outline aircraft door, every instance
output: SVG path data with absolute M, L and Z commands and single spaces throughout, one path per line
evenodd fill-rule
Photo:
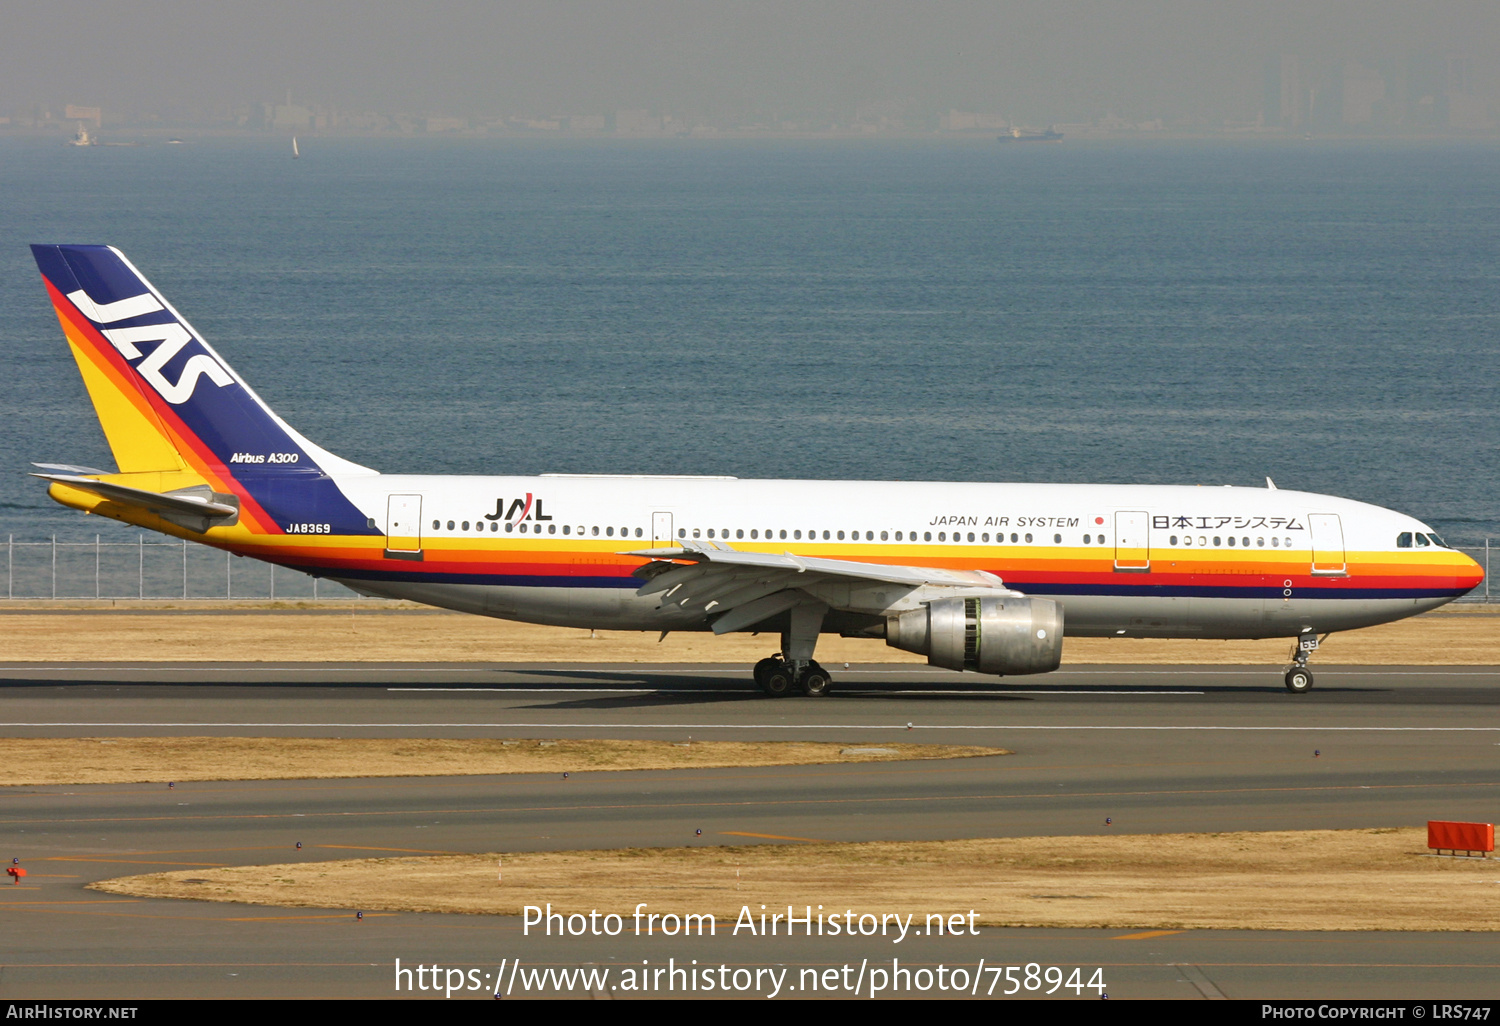
M 1114 567 L 1116 571 L 1145 572 L 1150 570 L 1150 557 L 1148 527 L 1150 518 L 1146 512 L 1132 511 L 1115 513 L 1115 554 Z
M 1340 516 L 1332 514 L 1311 514 L 1308 518 L 1312 549 L 1312 559 L 1311 572 L 1315 575 L 1343 575 L 1347 573 L 1346 554 Z
M 653 516 L 652 537 L 652 547 L 667 547 L 675 544 L 673 537 L 673 514 L 669 512 L 654 512 Z
M 388 497 L 388 507 L 386 523 L 387 552 L 391 554 L 402 554 L 409 558 L 421 552 L 421 512 L 422 496 L 410 494 L 399 495 L 393 494 Z

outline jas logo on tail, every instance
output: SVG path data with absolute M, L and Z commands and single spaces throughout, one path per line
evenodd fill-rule
M 169 323 L 100 330 L 127 361 L 136 361 L 135 370 L 170 404 L 179 405 L 191 398 L 200 377 L 206 377 L 220 387 L 233 383 L 233 376 L 210 354 L 200 353 L 188 358 L 175 382 L 166 377 L 162 368 L 194 340 L 180 323 Z M 99 306 L 82 290 L 76 290 L 67 297 L 78 309 L 97 323 L 107 324 L 163 310 L 161 303 L 148 293 Z M 152 342 L 158 343 L 147 355 L 137 345 Z

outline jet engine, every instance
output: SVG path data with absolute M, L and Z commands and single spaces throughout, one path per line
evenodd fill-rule
M 1015 675 L 1050 672 L 1060 665 L 1063 636 L 1063 607 L 1051 599 L 1015 597 L 944 598 L 886 619 L 886 642 L 890 646 L 927 656 L 929 664 L 956 670 L 969 670 L 998 675 Z

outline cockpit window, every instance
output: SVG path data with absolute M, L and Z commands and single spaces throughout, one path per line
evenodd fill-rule
M 1426 535 L 1421 533 L 1415 533 L 1415 539 L 1417 547 L 1430 547 L 1430 543 Z
M 1427 536 L 1435 546 L 1449 548 L 1451 547 L 1434 532 L 1429 532 Z
M 1397 548 L 1411 548 L 1413 544 L 1413 536 L 1412 532 L 1402 532 L 1398 534 L 1396 542 Z

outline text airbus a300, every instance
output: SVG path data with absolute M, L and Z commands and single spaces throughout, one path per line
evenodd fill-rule
M 876 638 L 946 668 L 1002 675 L 1043 673 L 1058 668 L 1066 636 L 1296 639 L 1284 683 L 1295 693 L 1312 687 L 1307 661 L 1320 636 L 1401 619 L 1448 603 L 1481 583 L 1481 568 L 1410 516 L 1357 501 L 1273 488 L 1104 485 L 749 481 L 714 477 L 611 476 L 469 477 L 386 474 L 349 462 L 310 442 L 279 418 L 116 248 L 91 245 L 37 245 L 34 254 L 118 467 L 115 472 L 63 464 L 38 464 L 52 497 L 64 505 L 345 583 L 358 592 L 525 622 L 623 630 L 765 632 L 780 636 L 780 648 L 755 666 L 754 677 L 767 694 L 824 694 L 831 677 L 813 658 L 821 633 Z

